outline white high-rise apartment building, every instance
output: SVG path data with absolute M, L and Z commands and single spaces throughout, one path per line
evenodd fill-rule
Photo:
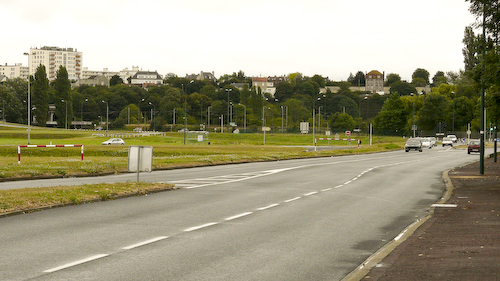
M 70 48 L 64 48 L 43 46 L 40 49 L 36 48 L 30 48 L 29 69 L 31 75 L 35 74 L 37 67 L 41 64 L 45 66 L 47 74 L 47 77 L 50 81 L 55 80 L 57 71 L 58 71 L 60 66 L 64 66 L 68 73 L 68 80 L 79 80 L 82 76 L 82 52 L 77 52 L 76 49 Z

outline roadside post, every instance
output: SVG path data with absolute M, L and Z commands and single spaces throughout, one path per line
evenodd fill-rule
M 153 146 L 130 146 L 128 156 L 128 168 L 129 172 L 137 172 L 137 183 L 139 183 L 139 178 L 140 172 L 152 172 L 152 164 Z

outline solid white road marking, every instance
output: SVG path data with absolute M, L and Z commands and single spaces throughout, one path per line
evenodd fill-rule
M 454 208 L 458 206 L 457 204 L 432 204 L 431 207 L 439 207 L 450 208 Z
M 228 221 L 243 217 L 249 215 L 253 213 L 254 212 L 247 212 L 243 213 L 233 216 L 223 219 L 227 221 Z
M 162 236 L 158 237 L 141 242 L 125 247 L 121 248 L 124 250 L 128 250 L 142 246 L 156 242 L 165 239 L 169 237 L 167 236 Z
M 264 210 L 278 206 L 280 205 L 278 204 L 273 204 L 263 207 L 256 209 L 260 211 Z
M 108 256 L 108 254 L 101 254 L 93 256 L 92 256 L 88 258 L 77 261 L 70 263 L 44 271 L 46 273 L 52 273 L 61 270 L 78 265 L 88 262 L 92 261 Z
M 200 229 L 211 226 L 218 224 L 217 222 L 212 222 L 210 223 L 209 223 L 193 227 L 185 229 L 184 228 L 184 232 L 189 232 Z

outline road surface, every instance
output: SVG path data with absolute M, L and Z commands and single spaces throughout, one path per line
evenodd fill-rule
M 441 175 L 444 170 L 477 160 L 479 155 L 467 155 L 466 150 L 436 147 L 420 153 L 399 151 L 375 154 L 242 164 L 154 172 L 140 175 L 142 180 L 171 182 L 182 188 L 178 190 L 122 199 L 54 209 L 0 219 L 0 280 L 340 280 L 414 221 L 426 215 L 430 205 L 440 198 L 445 188 Z M 70 180 L 76 185 L 81 179 L 86 183 L 97 181 L 135 181 L 135 174 L 131 174 Z M 65 184 L 66 179 L 54 179 L 51 184 Z

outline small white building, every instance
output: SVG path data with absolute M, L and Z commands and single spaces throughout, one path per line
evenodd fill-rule
M 161 75 L 156 71 L 153 72 L 149 71 L 138 71 L 133 77 L 132 75 L 131 84 L 140 85 L 159 85 L 163 84 L 163 79 Z

